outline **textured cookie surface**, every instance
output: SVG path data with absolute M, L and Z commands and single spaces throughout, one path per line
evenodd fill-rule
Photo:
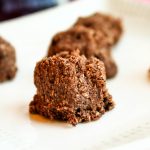
M 80 17 L 75 24 L 75 26 L 80 25 L 82 25 L 88 28 L 95 30 L 97 33 L 98 35 L 98 32 L 103 33 L 104 38 L 105 36 L 105 41 L 107 44 L 107 46 L 109 46 L 113 45 L 119 40 L 122 33 L 122 24 L 120 19 L 112 17 L 112 16 L 107 15 L 100 13 L 96 13 L 92 15 L 87 17 Z M 99 46 L 101 46 L 101 42 L 98 42 Z
M 34 97 L 32 102 L 30 104 L 30 112 L 39 114 L 44 116 L 50 119 L 63 120 L 68 122 L 74 125 L 81 122 L 86 122 L 100 118 L 106 111 L 110 110 L 115 106 L 112 100 L 112 96 L 108 92 L 106 88 L 106 77 L 104 63 L 94 57 L 89 59 L 83 56 L 79 56 L 78 51 L 70 55 L 67 51 L 54 56 L 46 58 L 37 63 L 34 74 L 34 82 L 37 89 L 37 92 Z
M 5 80 L 10 80 L 14 78 L 16 74 L 17 69 L 16 65 L 16 61 L 15 50 L 10 44 L 1 37 L 0 38 L 0 82 L 7 81 Z
M 86 27 L 80 26 L 76 26 L 66 31 L 58 33 L 53 37 L 51 44 L 48 51 L 48 56 L 52 56 L 60 52 L 65 51 L 71 51 L 79 48 L 81 56 L 83 54 L 87 57 L 89 57 L 93 55 L 95 51 L 96 50 L 98 49 L 97 45 L 95 41 L 95 39 L 99 38 L 100 40 L 100 37 L 102 41 L 102 35 L 97 35 L 93 30 L 85 28 Z

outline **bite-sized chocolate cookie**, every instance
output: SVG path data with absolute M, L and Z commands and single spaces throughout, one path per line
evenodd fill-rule
M 103 36 L 99 34 L 96 34 L 92 29 L 88 29 L 82 26 L 76 26 L 66 31 L 62 32 L 59 33 L 54 36 L 52 40 L 51 44 L 48 51 L 48 56 L 52 56 L 60 52 L 65 51 L 71 51 L 75 49 L 79 49 L 81 55 L 83 54 L 88 58 L 92 56 L 98 48 L 96 41 L 96 39 L 100 39 L 103 45 Z
M 1 36 L 0 38 L 0 82 L 7 81 L 5 80 L 10 80 L 14 78 L 16 74 L 17 69 L 16 65 L 16 61 L 15 50 L 13 46 L 2 38 Z
M 82 56 L 82 54 L 89 58 L 93 56 L 94 56 L 103 61 L 105 65 L 107 78 L 111 78 L 115 76 L 117 72 L 117 67 L 114 61 L 111 56 L 111 52 L 110 52 L 109 48 L 105 48 L 105 46 L 104 41 L 102 37 L 99 33 L 99 36 L 95 34 L 95 33 L 92 29 L 88 29 L 82 26 L 77 26 L 65 32 L 61 32 L 55 35 L 52 41 L 51 45 L 48 51 L 48 57 L 51 56 L 52 56 L 63 51 L 70 51 L 70 52 L 74 49 L 79 49 Z M 100 50 L 98 45 L 97 47 L 97 45 L 96 40 L 101 37 L 101 40 L 103 47 L 102 45 Z M 108 52 L 104 52 L 108 50 Z
M 114 45 L 120 38 L 121 35 L 123 30 L 122 28 L 122 24 L 120 19 L 112 17 L 112 16 L 107 15 L 100 13 L 96 13 L 92 15 L 87 17 L 80 17 L 75 24 L 75 26 L 77 25 L 81 25 L 94 30 L 98 33 L 99 31 L 101 35 L 101 31 L 102 32 L 105 38 L 105 43 L 107 40 L 107 45 L 110 46 Z M 99 46 L 101 46 L 101 42 L 100 41 Z
M 106 88 L 106 77 L 104 64 L 99 60 L 93 57 L 87 59 L 84 55 L 80 56 L 78 52 L 63 52 L 51 57 L 45 58 L 36 64 L 34 75 L 34 82 L 37 89 L 37 92 L 34 97 L 32 102 L 30 104 L 30 113 L 36 113 L 46 117 L 53 121 L 53 119 L 66 121 L 75 126 L 77 123 L 90 121 L 95 120 L 101 117 L 106 111 L 111 110 L 114 106 L 114 102 L 112 101 L 112 97 L 108 92 Z
M 101 50 L 96 52 L 94 56 L 104 62 L 105 67 L 106 71 L 106 76 L 108 79 L 112 78 L 116 75 L 118 70 L 117 67 L 117 66 L 113 58 L 112 57 L 112 51 L 109 49 L 101 49 Z

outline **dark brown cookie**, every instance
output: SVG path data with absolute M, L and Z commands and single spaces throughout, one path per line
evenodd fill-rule
M 106 88 L 106 83 L 105 68 L 103 62 L 93 57 L 88 59 L 84 56 L 81 56 L 76 52 L 69 54 L 66 51 L 51 57 L 46 58 L 37 63 L 34 73 L 34 82 L 37 89 L 37 92 L 33 100 L 30 104 L 30 113 L 36 113 L 44 116 L 50 119 L 63 120 L 68 122 L 73 125 L 76 125 L 77 123 L 90 121 L 95 120 L 101 117 L 106 111 L 110 110 L 114 107 L 114 103 L 111 96 L 108 92 Z
M 79 48 L 81 56 L 83 53 L 87 58 L 91 57 L 98 48 L 96 43 L 95 40 L 97 39 L 101 39 L 101 41 L 103 40 L 103 36 L 99 34 L 98 36 L 92 29 L 88 29 L 82 26 L 76 26 L 66 31 L 62 32 L 59 33 L 54 36 L 52 40 L 51 44 L 48 51 L 48 56 L 52 56 L 60 52 L 65 51 L 71 51 Z
M 113 45 L 119 40 L 122 33 L 122 24 L 120 19 L 112 17 L 112 16 L 107 15 L 100 13 L 96 13 L 92 15 L 87 17 L 80 17 L 75 24 L 75 26 L 81 25 L 94 30 L 97 32 L 98 35 L 98 32 L 103 33 L 103 35 L 105 38 L 105 43 L 107 43 L 107 46 L 111 46 Z M 98 45 L 101 46 L 101 42 L 99 42 Z
M 116 63 L 115 62 L 112 57 L 112 53 L 111 55 L 112 51 L 109 49 L 101 49 L 101 50 L 96 52 L 94 56 L 104 62 L 105 67 L 106 71 L 106 75 L 108 79 L 112 78 L 116 75 L 118 70 L 117 67 Z
M 16 65 L 16 61 L 15 50 L 11 44 L 6 41 L 1 37 L 0 38 L 0 82 L 7 81 L 5 80 L 10 80 L 14 78 L 16 74 L 17 69 Z
M 111 78 L 115 76 L 117 72 L 117 67 L 114 61 L 111 56 L 111 52 L 110 52 L 109 48 L 104 48 L 106 47 L 103 41 L 104 41 L 102 35 L 99 34 L 99 37 L 92 29 L 88 29 L 82 26 L 77 26 L 73 28 L 72 28 L 67 31 L 58 33 L 53 37 L 51 45 L 48 52 L 48 56 L 52 56 L 63 51 L 71 51 L 74 49 L 79 49 L 82 56 L 82 54 L 89 58 L 93 56 L 94 56 L 103 61 L 105 65 L 107 78 Z M 101 36 L 101 42 L 103 46 L 102 45 L 100 49 L 98 45 L 97 47 L 97 39 L 100 39 Z M 104 52 L 108 50 L 108 52 Z

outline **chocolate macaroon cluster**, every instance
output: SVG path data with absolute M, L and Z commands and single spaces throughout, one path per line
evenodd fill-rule
M 77 21 L 74 26 L 76 26 L 81 25 L 93 30 L 98 33 L 99 31 L 101 35 L 102 33 L 107 42 L 107 46 L 112 46 L 118 42 L 121 36 L 123 30 L 122 28 L 122 24 L 120 19 L 119 18 L 115 18 L 111 16 L 104 14 L 100 13 L 96 13 L 92 15 L 87 17 L 80 17 Z M 98 40 L 98 44 L 101 48 L 101 42 L 100 44 Z
M 94 56 L 103 61 L 106 69 L 106 74 L 107 78 L 113 78 L 117 73 L 117 66 L 113 58 L 112 57 L 111 47 L 116 44 L 118 40 L 119 40 L 122 33 L 122 25 L 120 19 L 110 16 L 99 13 L 96 13 L 88 17 L 83 17 L 79 18 L 75 24 L 71 28 L 66 31 L 61 32 L 56 34 L 52 39 L 52 41 L 49 47 L 48 54 L 48 56 L 52 56 L 62 51 L 71 51 L 77 49 L 81 50 L 80 51 L 81 56 L 82 54 L 89 58 L 92 56 Z
M 38 62 L 36 65 L 34 73 L 34 82 L 37 89 L 37 92 L 33 100 L 30 104 L 30 112 L 39 114 L 44 116 L 52 120 L 54 119 L 66 121 L 73 125 L 82 122 L 86 122 L 100 118 L 106 111 L 110 110 L 115 106 L 112 100 L 112 96 L 108 92 L 106 88 L 106 77 L 105 68 L 103 62 L 94 57 L 91 57 L 88 59 L 83 55 L 80 56 L 78 51 L 72 52 L 69 55 L 69 52 L 65 51 L 53 56 L 45 58 Z
M 13 46 L 1 37 L 0 38 L 0 82 L 2 82 L 13 79 L 15 77 L 17 69 L 16 64 L 16 59 L 15 50 Z
M 111 78 L 115 76 L 117 72 L 117 67 L 112 57 L 111 51 L 111 47 L 116 44 L 120 37 L 122 32 L 121 20 L 102 14 L 97 13 L 91 16 L 83 18 L 79 18 L 75 24 L 71 28 L 66 31 L 61 32 L 56 34 L 53 38 L 49 48 L 47 57 L 46 57 L 37 63 L 35 68 L 34 75 L 34 81 L 37 91 L 30 104 L 30 113 L 39 114 L 53 120 L 53 119 L 66 121 L 73 125 L 75 125 L 81 122 L 86 122 L 98 119 L 106 112 L 110 110 L 114 107 L 114 103 L 111 96 L 108 91 L 106 87 L 106 77 Z

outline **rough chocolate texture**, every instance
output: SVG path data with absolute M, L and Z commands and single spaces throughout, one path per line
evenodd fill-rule
M 98 48 L 96 43 L 95 40 L 97 38 L 101 38 L 101 41 L 103 37 L 100 35 L 95 34 L 95 32 L 93 30 L 85 28 L 86 27 L 80 26 L 76 26 L 66 31 L 58 33 L 53 37 L 50 47 L 49 46 L 48 56 L 52 56 L 60 52 L 65 51 L 71 51 L 79 48 L 81 56 L 83 53 L 87 58 L 91 57 Z M 97 37 L 98 36 L 100 37 Z
M 37 92 L 33 99 L 33 100 L 30 104 L 30 112 L 39 114 L 44 116 L 52 120 L 54 119 L 66 121 L 75 126 L 77 123 L 90 121 L 95 120 L 101 117 L 106 111 L 111 110 L 114 106 L 111 95 L 108 92 L 106 88 L 106 77 L 105 68 L 103 62 L 102 62 L 96 58 L 92 57 L 88 59 L 84 56 L 79 56 L 79 52 L 63 52 L 51 57 L 45 58 L 37 63 L 35 68 L 34 75 L 34 82 L 37 89 Z
M 82 54 L 89 58 L 93 56 L 97 57 L 99 59 L 104 62 L 106 69 L 106 74 L 107 78 L 111 78 L 115 76 L 117 72 L 117 67 L 113 59 L 112 60 L 111 52 L 109 48 L 104 48 L 106 47 L 105 40 L 101 34 L 96 34 L 96 32 L 91 29 L 81 26 L 76 26 L 66 31 L 58 33 L 53 37 L 48 53 L 48 57 L 51 56 L 55 55 L 63 51 L 68 51 L 70 52 L 75 49 L 79 49 L 82 56 Z M 96 41 L 99 39 L 99 44 L 101 40 L 101 49 L 98 45 Z
M 0 82 L 4 82 L 4 81 L 13 79 L 15 77 L 17 69 L 16 65 L 16 61 L 15 50 L 11 44 L 6 41 L 1 37 L 0 38 Z
M 101 33 L 99 34 L 103 33 L 103 35 L 105 38 L 105 42 L 107 42 L 107 46 L 111 46 L 113 45 L 119 40 L 123 30 L 121 20 L 117 18 L 115 18 L 111 16 L 100 13 L 96 13 L 92 15 L 87 17 L 80 17 L 75 24 L 75 26 L 81 25 L 86 27 L 92 29 L 98 33 L 96 34 Z M 101 48 L 101 42 L 98 42 L 98 44 Z

